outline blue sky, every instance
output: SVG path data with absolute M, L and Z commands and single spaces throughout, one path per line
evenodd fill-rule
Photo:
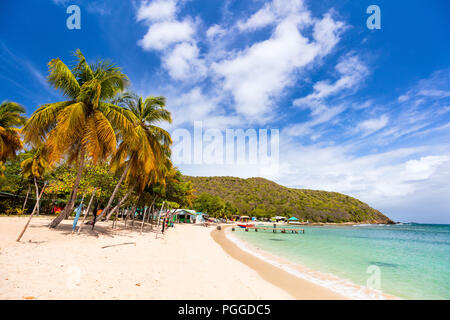
M 357 197 L 396 220 L 441 223 L 450 223 L 450 3 L 446 1 L 318 1 L 306 0 L 278 1 L 197 1 L 191 0 L 143 1 L 29 0 L 15 1 L 0 1 L 0 99 L 16 101 L 24 105 L 30 115 L 40 104 L 60 100 L 61 96 L 46 84 L 47 64 L 52 58 L 59 57 L 68 64 L 73 61 L 72 52 L 79 47 L 89 60 L 109 58 L 122 67 L 131 80 L 131 89 L 142 95 L 163 95 L 167 97 L 167 108 L 173 112 L 174 122 L 168 129 L 185 128 L 192 131 L 193 121 L 202 121 L 205 128 L 276 128 L 280 131 L 279 164 L 276 170 L 266 170 L 255 165 L 179 165 L 184 174 L 205 175 L 263 176 L 286 186 L 337 191 Z M 81 30 L 68 30 L 66 9 L 71 3 L 81 7 Z M 373 3 L 381 8 L 381 30 L 368 30 L 366 8 Z

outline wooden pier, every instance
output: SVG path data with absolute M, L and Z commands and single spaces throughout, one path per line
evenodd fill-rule
M 268 227 L 264 227 L 260 226 L 262 227 L 246 227 L 245 230 L 247 233 L 249 230 L 250 229 L 254 229 L 256 233 L 259 230 L 272 230 L 274 234 L 275 233 L 278 231 L 280 231 L 282 233 L 288 233 L 289 231 L 292 233 L 297 233 L 301 232 L 302 234 L 306 233 L 304 229 L 294 228 L 286 228 Z M 232 231 L 234 231 L 234 227 L 233 226 Z

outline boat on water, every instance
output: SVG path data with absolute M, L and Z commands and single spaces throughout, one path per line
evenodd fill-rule
M 238 224 L 236 225 L 242 228 L 255 227 L 255 224 Z

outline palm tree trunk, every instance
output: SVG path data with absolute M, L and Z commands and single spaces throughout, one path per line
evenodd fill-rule
M 106 217 L 106 221 L 108 221 L 114 212 L 118 210 L 120 207 L 122 205 L 132 192 L 134 188 L 133 186 L 127 193 L 119 202 L 110 212 Z
M 87 208 L 84 214 L 83 220 L 82 223 L 81 223 L 77 233 L 79 235 L 86 218 L 89 213 L 90 208 L 92 204 L 93 200 L 97 190 L 97 187 L 96 187 L 93 192 Z
M 47 182 L 45 182 L 43 188 L 42 187 L 40 194 L 39 191 L 38 187 L 37 182 L 35 177 L 34 180 L 36 191 L 36 203 L 34 208 L 27 222 L 19 236 L 16 241 L 19 242 L 21 238 L 25 232 L 36 210 L 39 206 L 40 197 L 41 197 L 45 189 Z
M 140 192 L 136 201 L 136 204 L 133 206 L 131 214 L 132 214 L 132 231 L 134 227 L 135 213 L 135 212 L 137 208 L 138 203 L 143 192 L 144 191 L 140 191 Z
M 148 208 L 145 207 L 143 215 L 143 217 L 141 225 L 140 234 L 142 234 L 143 228 L 145 221 L 146 213 L 148 209 Z
M 26 205 L 29 195 L 29 194 L 31 190 L 31 186 L 29 184 L 25 200 L 24 201 L 22 212 L 23 215 L 25 213 L 25 209 Z
M 128 216 L 129 214 L 128 209 L 125 209 L 125 213 L 124 211 L 125 215 L 124 224 L 124 228 L 126 228 Z
M 110 214 L 108 214 L 108 212 L 117 193 L 121 185 L 131 166 L 131 160 L 127 165 L 122 174 L 118 182 L 115 187 L 111 196 L 106 206 L 99 217 L 98 218 L 102 217 L 105 213 L 107 216 L 106 220 L 108 220 L 110 216 Z
M 153 222 L 154 206 L 155 202 L 158 197 L 158 195 L 155 195 L 155 196 L 150 207 L 148 216 L 147 221 L 148 224 L 150 220 L 150 212 L 151 214 L 151 223 L 150 221 L 151 226 L 151 230 L 153 230 Z
M 38 199 L 37 204 L 36 215 L 39 216 L 40 210 L 40 197 L 39 200 Z M 35 185 L 37 183 L 35 180 Z M 37 185 L 36 186 L 37 188 Z
M 85 164 L 85 162 L 84 151 L 82 151 L 80 155 L 80 159 L 79 161 L 77 174 L 76 178 L 72 192 L 72 195 L 70 200 L 66 205 L 64 209 L 51 223 L 49 227 L 52 228 L 56 228 L 63 219 L 73 210 L 77 195 L 78 190 L 82 175 Z
M 132 221 L 131 226 L 132 224 L 132 229 L 133 231 L 134 227 L 135 214 L 137 207 L 137 203 L 134 205 L 133 206 L 131 212 L 132 217 Z

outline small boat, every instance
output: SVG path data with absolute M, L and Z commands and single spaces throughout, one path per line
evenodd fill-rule
M 242 228 L 255 227 L 255 225 L 253 224 L 237 224 L 238 226 Z

